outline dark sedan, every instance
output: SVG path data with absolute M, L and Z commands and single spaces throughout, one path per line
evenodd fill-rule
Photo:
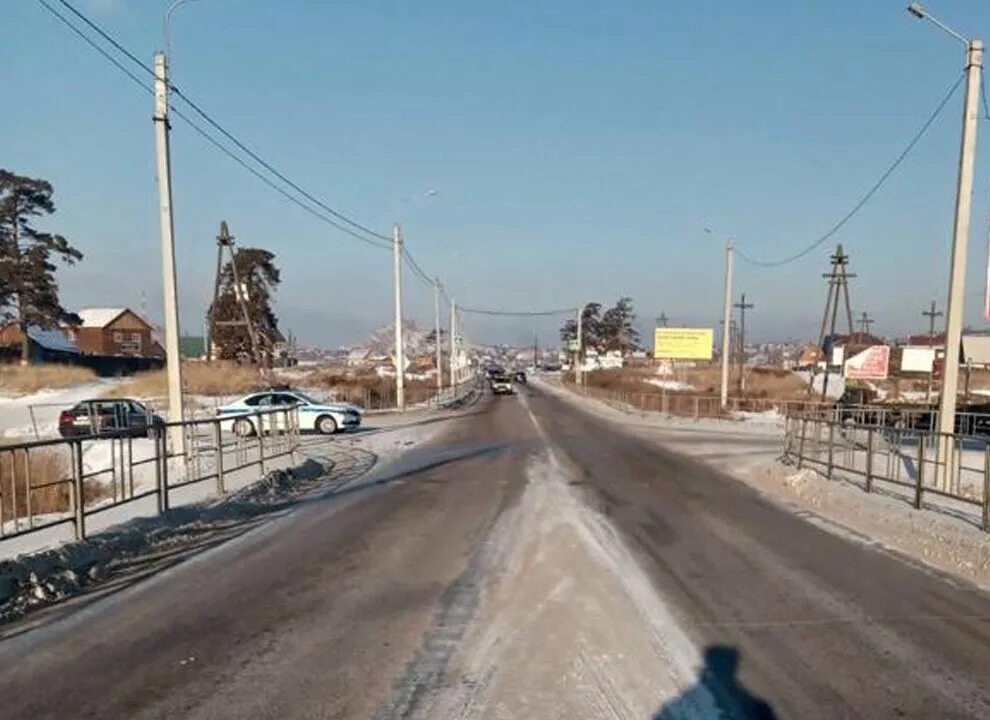
M 82 437 L 149 437 L 153 428 L 164 426 L 164 420 L 140 402 L 128 399 L 94 399 L 80 402 L 70 409 L 62 412 L 59 417 L 59 433 L 64 438 Z

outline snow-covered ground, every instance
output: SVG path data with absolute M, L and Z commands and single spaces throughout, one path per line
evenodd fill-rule
M 916 510 L 889 485 L 878 484 L 875 492 L 867 494 L 853 478 L 835 472 L 832 481 L 810 467 L 800 470 L 780 462 L 783 446 L 783 420 L 771 418 L 740 421 L 709 419 L 692 420 L 639 411 L 577 395 L 551 381 L 534 380 L 562 398 L 602 416 L 631 433 L 703 461 L 752 486 L 773 501 L 831 532 L 884 549 L 967 579 L 990 589 L 990 534 L 982 532 L 970 519 L 963 519 L 947 505 Z
M 672 391 L 687 391 L 694 390 L 694 387 L 690 384 L 679 380 L 655 378 L 647 378 L 644 382 L 659 388 Z

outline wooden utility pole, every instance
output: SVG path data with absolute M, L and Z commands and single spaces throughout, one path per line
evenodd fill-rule
M 827 389 L 830 367 L 830 360 L 829 353 L 825 352 L 824 344 L 827 332 L 830 337 L 835 335 L 835 331 L 841 291 L 845 304 L 848 332 L 853 335 L 853 324 L 851 307 L 849 298 L 848 279 L 857 277 L 845 269 L 849 261 L 849 256 L 845 254 L 840 243 L 834 254 L 830 256 L 831 266 L 830 272 L 823 274 L 823 278 L 828 279 L 828 289 L 823 318 L 818 341 L 818 347 L 823 350 L 825 369 L 821 398 L 824 403 L 827 396 Z M 813 365 L 811 380 L 809 384 L 808 393 L 809 397 L 813 391 L 813 381 L 815 374 L 815 367 Z
M 935 327 L 936 318 L 943 316 L 942 312 L 936 310 L 936 301 L 932 300 L 928 310 L 921 312 L 923 316 L 928 317 L 929 321 L 929 329 L 928 333 L 929 341 L 929 346 L 932 350 L 933 354 L 933 362 L 928 374 L 926 393 L 926 402 L 931 402 L 931 398 L 933 389 L 934 369 Z
M 870 335 L 871 325 L 875 322 L 874 319 L 870 318 L 867 312 L 863 311 L 859 319 L 860 332 L 865 335 Z
M 208 360 L 212 359 L 213 350 L 216 344 L 216 328 L 220 326 L 245 326 L 251 346 L 252 361 L 259 366 L 264 365 L 259 346 L 258 334 L 251 320 L 244 293 L 246 288 L 242 286 L 236 261 L 237 255 L 234 245 L 234 236 L 230 235 L 226 221 L 221 221 L 220 231 L 217 237 L 217 245 L 218 249 L 213 302 L 209 311 L 209 336 L 206 351 Z M 225 251 L 229 258 L 235 299 L 242 319 L 217 319 L 216 314 L 220 293 L 223 263 Z
M 746 310 L 754 308 L 754 304 L 746 302 L 746 294 L 742 292 L 740 301 L 732 306 L 740 310 L 740 334 L 737 353 L 739 367 L 738 386 L 738 391 L 741 396 L 745 389 L 745 375 L 746 353 L 745 346 Z

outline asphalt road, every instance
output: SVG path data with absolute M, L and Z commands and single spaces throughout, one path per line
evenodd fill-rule
M 309 499 L 294 511 L 165 571 L 0 642 L 0 718 L 418 718 L 432 692 L 459 681 L 451 659 L 477 617 L 493 572 L 485 545 L 499 518 L 520 503 L 527 480 L 525 464 L 550 446 L 572 474 L 571 485 L 612 523 L 658 590 L 709 664 L 701 681 L 717 698 L 727 718 L 990 718 L 990 596 L 776 507 L 742 484 L 641 438 L 629 436 L 539 390 L 530 387 L 523 398 L 485 399 L 432 446 L 411 451 L 398 467 L 378 468 L 354 491 Z M 657 705 L 655 719 L 696 717 L 682 707 Z

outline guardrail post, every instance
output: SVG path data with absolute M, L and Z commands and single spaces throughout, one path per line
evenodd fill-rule
M 867 428 L 867 447 L 865 487 L 867 493 L 872 492 L 873 468 L 874 428 L 872 425 Z
M 214 439 L 216 450 L 216 458 L 215 462 L 216 468 L 216 487 L 218 495 L 225 495 L 224 465 L 223 460 L 223 449 L 221 423 L 218 419 L 213 421 Z
M 984 449 L 983 497 L 983 518 L 982 527 L 985 532 L 990 532 L 990 443 L 986 443 Z
M 73 443 L 71 453 L 72 457 L 73 479 L 71 496 L 74 514 L 74 531 L 76 540 L 82 540 L 86 537 L 85 526 L 85 509 L 83 456 L 82 441 L 78 440 Z
M 914 504 L 915 509 L 921 509 L 923 488 L 924 464 L 924 452 L 925 438 L 919 431 L 918 439 L 917 468 Z
M 800 430 L 797 468 L 802 470 L 804 456 L 806 429 L 806 418 L 801 417 Z
M 264 430 L 262 422 L 262 416 L 260 412 L 257 416 L 258 426 L 257 435 L 258 439 L 259 461 L 259 465 L 262 477 L 266 476 L 264 446 Z
M 158 508 L 159 514 L 163 514 L 167 512 L 169 508 L 168 485 L 168 460 L 167 431 L 165 427 L 156 429 L 156 475 L 158 495 Z
M 833 474 L 834 456 L 834 434 L 835 422 L 829 422 L 828 427 L 828 443 L 827 456 L 828 460 L 827 465 L 827 476 L 830 480 Z

